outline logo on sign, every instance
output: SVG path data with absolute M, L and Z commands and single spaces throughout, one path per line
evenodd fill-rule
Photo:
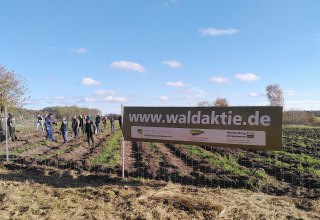
M 194 129 L 190 131 L 191 135 L 195 136 L 200 135 L 203 133 L 204 133 L 204 131 L 196 129 Z
M 250 139 L 254 139 L 255 133 L 253 132 L 247 132 L 247 138 Z

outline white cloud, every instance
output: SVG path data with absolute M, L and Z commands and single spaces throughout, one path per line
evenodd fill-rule
M 54 97 L 55 100 L 60 101 L 65 99 L 64 96 L 58 96 Z
M 98 90 L 94 92 L 94 95 L 103 96 L 108 96 L 109 95 L 114 96 L 116 93 L 112 90 Z
M 138 72 L 143 73 L 145 72 L 145 68 L 140 64 L 135 62 L 127 61 L 115 61 L 110 64 L 111 67 L 115 69 L 125 70 L 129 70 Z
M 292 96 L 290 97 L 295 96 L 314 96 L 315 94 L 309 91 L 298 91 L 287 89 L 289 90 L 284 90 L 284 92 L 283 92 L 285 96 Z
M 240 80 L 243 81 L 250 82 L 260 80 L 260 79 L 256 74 L 252 73 L 246 73 L 244 74 L 237 74 L 236 73 L 235 78 Z
M 205 90 L 194 87 L 193 88 L 185 89 L 180 92 L 180 93 L 184 94 L 183 98 L 189 100 L 195 100 L 204 99 L 206 94 Z
M 167 60 L 169 61 L 164 61 L 161 63 L 170 67 L 170 68 L 174 68 L 177 69 L 183 67 L 182 63 L 178 62 L 180 61 L 174 60 Z
M 97 101 L 97 99 L 90 97 L 86 97 L 82 99 L 81 98 L 80 102 L 89 103 L 93 103 Z
M 316 95 L 314 93 L 307 91 L 302 93 L 304 94 L 302 95 L 307 96 L 311 96 Z
M 230 82 L 228 78 L 224 77 L 221 77 L 217 76 L 215 77 L 211 77 L 209 80 L 215 83 L 220 83 L 218 84 L 225 83 L 229 83 Z
M 167 96 L 160 96 L 159 95 L 158 100 L 164 101 L 169 100 L 169 97 Z
M 237 29 L 232 29 L 234 28 L 228 29 L 222 29 L 210 28 L 206 28 L 204 29 L 200 29 L 199 31 L 200 35 L 205 36 L 213 36 L 230 35 L 235 34 L 239 32 L 239 30 Z
M 249 95 L 252 97 L 256 97 L 261 96 L 255 92 L 251 92 Z
M 126 102 L 126 99 L 122 97 L 106 96 L 108 97 L 104 97 L 103 100 L 103 101 L 107 102 L 120 103 Z
M 167 81 L 166 86 L 173 87 L 175 87 L 180 88 L 185 87 L 188 85 L 180 81 L 176 81 L 178 82 L 168 82 Z
M 42 103 L 53 104 L 53 103 L 58 104 L 66 104 L 67 102 L 66 98 L 63 96 L 58 96 L 52 97 L 48 96 L 44 96 L 42 99 L 38 99 L 38 103 Z
M 100 82 L 89 77 L 86 77 L 81 80 L 82 85 L 89 86 L 93 86 L 102 84 Z
M 292 90 L 286 90 L 284 93 L 285 95 L 290 96 L 295 96 L 299 95 L 296 91 Z
M 71 52 L 78 54 L 85 54 L 89 51 L 85 48 L 73 48 L 75 49 L 71 49 Z
M 98 90 L 93 93 L 93 94 L 97 96 L 98 101 L 114 103 L 122 103 L 127 101 L 126 99 L 122 97 L 116 96 L 116 92 L 112 90 Z

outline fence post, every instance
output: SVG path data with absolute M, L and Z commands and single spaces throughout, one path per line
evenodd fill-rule
M 124 140 L 123 133 L 121 138 L 122 150 L 122 176 L 123 180 L 125 177 L 125 156 L 124 152 L 125 148 L 124 144 Z M 121 103 L 121 111 L 122 121 L 123 119 L 123 106 Z M 122 128 L 123 126 L 123 120 L 122 122 Z
M 7 117 L 7 108 L 5 105 L 5 115 L 4 119 L 5 127 L 5 132 L 6 148 L 6 157 L 8 163 L 9 161 L 9 156 L 8 141 L 8 132 Z

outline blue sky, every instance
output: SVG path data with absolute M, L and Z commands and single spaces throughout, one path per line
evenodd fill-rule
M 246 0 L 242 1 L 230 0 L 100 0 L 93 1 L 85 0 L 30 0 L 26 1 L 10 0 L 0 0 L 0 65 L 19 74 L 25 78 L 31 91 L 31 99 L 25 107 L 35 109 L 56 105 L 74 105 L 100 108 L 103 113 L 120 112 L 120 104 L 135 106 L 194 106 L 201 100 L 213 101 L 218 97 L 226 98 L 231 105 L 263 105 L 268 102 L 264 92 L 268 84 L 278 83 L 284 92 L 286 108 L 320 109 L 320 0 L 268 0 Z

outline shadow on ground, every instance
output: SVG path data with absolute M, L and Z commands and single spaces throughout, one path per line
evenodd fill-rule
M 167 183 L 162 181 L 145 181 L 141 179 L 127 178 L 123 179 L 114 175 L 92 174 L 85 172 L 79 172 L 72 170 L 63 170 L 45 167 L 46 166 L 25 166 L 17 164 L 11 163 L 4 163 L 0 165 L 0 180 L 9 181 L 17 181 L 21 182 L 30 181 L 37 183 L 44 184 L 55 187 L 62 188 L 71 188 L 92 187 L 96 187 L 109 185 L 132 186 L 140 186 L 159 187 L 167 185 Z M 3 168 L 1 171 L 1 167 Z

